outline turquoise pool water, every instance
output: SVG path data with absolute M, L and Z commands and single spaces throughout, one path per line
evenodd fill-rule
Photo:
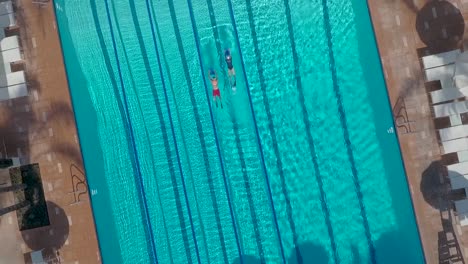
M 423 255 L 400 154 L 366 1 L 294 0 L 185 0 L 179 1 L 149 0 L 55 0 L 55 8 L 79 133 L 103 261 L 111 263 L 424 263 Z M 213 67 L 219 75 L 223 109 L 214 105 L 206 72 Z M 231 48 L 237 81 L 237 93 L 231 92 L 223 55 L 224 48 Z

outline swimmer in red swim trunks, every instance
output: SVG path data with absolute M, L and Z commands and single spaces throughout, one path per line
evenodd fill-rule
M 219 99 L 221 106 L 221 108 L 223 108 L 220 91 L 218 85 L 218 76 L 216 72 L 212 69 L 211 68 L 208 72 L 208 76 L 211 82 L 213 90 L 212 95 L 213 93 L 213 99 L 216 105 L 217 108 L 218 106 L 217 100 L 218 101 Z

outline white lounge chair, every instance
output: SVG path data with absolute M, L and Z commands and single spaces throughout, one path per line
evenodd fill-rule
M 446 154 L 453 153 L 465 150 L 468 150 L 468 138 L 459 138 L 457 139 L 445 141 L 442 142 L 443 148 L 443 154 Z
M 427 69 L 441 66 L 449 64 L 455 63 L 457 57 L 460 53 L 459 49 L 451 51 L 437 54 L 423 57 L 422 60 L 422 64 L 423 62 L 424 69 Z
M 11 63 L 15 62 L 20 61 L 22 60 L 20 50 L 19 52 L 19 48 L 16 48 L 7 50 L 1 52 L 1 56 L 3 60 L 4 66 L 4 72 L 7 74 L 11 73 Z
M 426 76 L 427 81 L 434 81 L 439 80 L 450 79 L 454 76 L 455 66 L 454 64 L 447 64 L 449 65 L 439 66 L 441 67 L 430 68 L 425 70 Z
M 10 13 L 6 14 L 0 15 L 0 28 L 5 28 L 13 26 L 17 25 L 16 24 L 16 19 L 14 13 Z
M 434 114 L 436 118 L 445 117 L 453 115 L 459 115 L 459 114 L 468 112 L 468 101 L 463 101 L 459 102 L 455 102 L 437 105 L 433 105 Z
M 464 88 L 460 89 L 455 86 L 452 79 L 442 79 L 444 80 L 440 80 L 442 89 L 430 92 L 432 103 L 435 104 L 450 101 L 468 96 L 468 86 Z
M 439 130 L 439 134 L 441 139 L 441 141 L 447 141 L 456 139 L 463 138 L 468 136 L 468 125 L 458 125 L 460 126 L 456 126 L 442 129 Z
M 468 188 L 468 176 L 457 174 L 459 173 L 449 171 L 448 175 L 450 182 L 451 189 L 454 190 L 464 189 Z
M 464 162 L 468 161 L 468 149 L 463 150 L 459 151 L 458 150 L 457 155 L 459 162 Z
M 21 97 L 27 96 L 28 94 L 26 83 L 21 83 L 21 84 L 9 86 L 0 88 L 0 101 L 2 101 L 16 98 Z
M 11 1 L 3 1 L 5 2 L 0 2 L 0 15 L 8 14 L 13 13 L 13 6 Z
M 442 153 L 443 154 L 457 153 L 458 161 L 462 163 L 468 161 L 468 138 L 458 138 L 460 139 L 456 139 L 447 141 L 443 141 L 442 144 L 443 148 Z
M 17 85 L 8 86 L 8 90 L 9 96 L 11 99 L 20 97 L 27 96 L 28 94 L 26 83 L 22 83 Z M 0 89 L 4 89 L 2 88 L 0 88 Z
M 12 49 L 19 48 L 19 43 L 18 36 L 12 36 L 1 39 L 0 40 L 0 51 L 4 51 Z
M 456 173 L 460 175 L 468 175 L 468 162 L 460 162 L 462 163 L 451 164 L 453 165 L 448 165 L 447 168 L 449 172 Z
M 15 49 L 11 49 L 0 52 L 2 53 L 3 61 L 9 63 L 18 61 L 22 60 L 21 55 L 19 48 L 13 48 Z
M 17 85 L 20 84 L 25 83 L 25 78 L 24 71 L 17 71 L 19 72 L 15 72 L 7 74 L 6 78 L 7 84 L 7 86 Z
M 436 104 L 451 101 L 462 98 L 467 97 L 468 97 L 468 87 L 466 88 L 458 89 L 454 87 L 453 88 L 443 89 L 434 91 L 430 93 L 433 105 L 434 104 Z
M 455 206 L 457 213 L 458 218 L 461 226 L 465 226 L 468 225 L 468 199 L 464 199 L 464 200 L 455 201 Z

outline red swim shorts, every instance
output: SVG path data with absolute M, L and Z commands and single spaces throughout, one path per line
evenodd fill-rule
M 220 90 L 219 89 L 215 89 L 214 91 L 213 89 L 213 97 L 220 97 Z

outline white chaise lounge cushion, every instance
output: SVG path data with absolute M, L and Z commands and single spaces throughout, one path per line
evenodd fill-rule
M 467 137 L 468 135 L 468 125 L 458 125 L 460 126 L 456 126 L 442 129 L 439 130 L 439 133 L 441 141 L 445 141 L 452 140 L 460 138 Z
M 455 65 L 453 64 L 447 64 L 449 65 L 439 66 L 441 67 L 430 68 L 425 70 L 426 76 L 427 81 L 434 81 L 453 78 L 455 70 Z
M 460 53 L 460 50 L 456 49 L 458 50 L 454 50 L 442 53 L 426 56 L 422 58 L 422 62 L 425 70 L 426 69 L 427 69 L 441 66 L 454 63 L 455 62 L 457 57 Z

